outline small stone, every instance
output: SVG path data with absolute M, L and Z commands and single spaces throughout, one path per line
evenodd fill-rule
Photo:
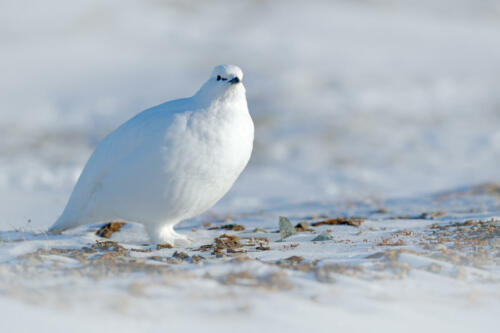
M 198 255 L 194 255 L 191 257 L 192 263 L 196 264 L 205 261 L 203 260 L 207 260 L 202 256 Z
M 166 248 L 168 249 L 173 248 L 173 245 L 169 244 L 170 243 L 166 243 L 164 244 L 157 244 L 157 245 L 156 249 L 158 250 Z
M 188 254 L 184 252 L 180 252 L 176 251 L 172 256 L 172 257 L 177 259 L 184 260 L 190 257 L 189 256 Z
M 324 241 L 333 240 L 333 236 L 329 233 L 325 231 L 321 233 L 313 239 L 311 240 L 314 241 Z
M 267 233 L 267 230 L 262 228 L 256 228 L 252 231 L 255 233 L 260 233 L 258 232 L 263 233 Z
M 279 219 L 280 235 L 282 240 L 296 234 L 297 232 L 287 217 L 279 217 Z
M 289 262 L 298 263 L 299 263 L 304 260 L 305 260 L 304 257 L 300 256 L 292 256 L 285 259 L 285 260 Z
M 295 226 L 295 230 L 298 232 L 311 232 L 313 231 L 310 227 L 309 223 L 304 221 L 305 222 L 300 222 Z

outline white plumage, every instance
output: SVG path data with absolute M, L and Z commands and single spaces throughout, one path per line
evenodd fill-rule
M 210 78 L 193 97 L 167 102 L 141 112 L 109 134 L 97 147 L 87 163 L 60 218 L 55 222 L 49 231 L 58 232 L 87 223 L 115 221 L 138 222 L 143 224 L 154 243 L 174 242 L 188 238 L 175 232 L 173 228 L 178 222 L 198 215 L 210 208 L 226 194 L 249 161 L 253 145 L 254 127 L 248 110 L 244 87 L 241 82 L 243 74 L 239 67 L 232 65 L 216 66 Z

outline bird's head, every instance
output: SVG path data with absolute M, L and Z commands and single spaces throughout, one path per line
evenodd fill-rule
M 241 69 L 236 65 L 219 65 L 214 68 L 210 77 L 200 89 L 197 94 L 212 99 L 240 93 L 246 93 L 242 83 L 243 73 Z
M 223 86 L 229 86 L 237 84 L 242 82 L 243 77 L 243 73 L 241 69 L 237 66 L 233 65 L 219 65 L 214 68 L 211 75 L 209 81 L 213 81 L 216 85 Z

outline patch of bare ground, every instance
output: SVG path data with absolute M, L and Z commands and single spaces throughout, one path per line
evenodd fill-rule
M 127 223 L 123 222 L 111 222 L 106 224 L 99 229 L 97 230 L 95 234 L 100 237 L 106 238 L 110 238 L 113 233 L 118 232 L 121 228 L 123 226 Z
M 394 220 L 401 220 L 399 219 L 408 220 L 422 220 L 435 219 L 439 217 L 441 217 L 447 214 L 445 211 L 441 211 L 439 210 L 437 211 L 427 212 L 423 212 L 417 215 L 411 215 L 397 216 L 389 217 L 389 219 Z
M 470 220 L 463 222 L 458 222 L 441 225 L 435 224 L 431 226 L 430 233 L 426 234 L 420 244 L 424 249 L 433 251 L 432 257 L 436 259 L 450 262 L 454 264 L 472 266 L 480 268 L 486 265 L 498 265 L 500 262 L 500 222 L 492 219 L 487 221 L 478 221 Z
M 311 223 L 311 226 L 315 227 L 323 225 L 346 225 L 358 227 L 362 224 L 363 220 L 363 219 L 359 218 L 349 217 L 337 217 Z
M 139 271 L 143 272 L 163 274 L 167 272 L 167 267 L 149 264 L 146 259 L 140 258 L 135 258 L 130 256 L 130 251 L 117 243 L 112 241 L 97 241 L 96 243 L 81 249 L 62 249 L 58 248 L 40 249 L 34 252 L 17 257 L 21 264 L 17 266 L 25 273 L 39 273 L 42 271 L 52 272 L 54 274 L 65 274 L 98 278 L 125 273 L 131 273 Z M 78 265 L 69 265 L 63 264 L 68 260 L 74 260 Z M 55 271 L 53 268 L 59 268 Z M 59 256 L 60 260 L 56 260 Z
M 248 271 L 241 271 L 234 273 L 229 273 L 218 278 L 219 282 L 225 285 L 236 285 L 268 290 L 276 291 L 281 290 L 289 290 L 293 288 L 292 284 L 286 280 L 287 275 L 282 272 L 276 272 L 260 276 L 255 275 Z
M 455 222 L 444 224 L 434 224 L 427 230 L 420 235 L 405 230 L 393 234 L 394 237 L 406 236 L 410 239 L 414 238 L 415 243 L 421 248 L 420 252 L 407 249 L 380 251 L 367 256 L 366 259 L 378 260 L 377 269 L 381 271 L 389 269 L 397 271 L 400 276 L 404 276 L 411 268 L 408 264 L 397 260 L 403 252 L 425 257 L 442 262 L 446 265 L 452 264 L 454 268 L 453 278 L 463 278 L 466 274 L 463 267 L 473 267 L 481 269 L 487 266 L 497 266 L 500 262 L 500 222 L 493 219 L 485 221 L 470 220 L 463 222 Z M 383 240 L 376 245 L 385 246 L 403 245 L 400 238 L 389 238 Z M 431 262 L 424 269 L 430 272 L 438 274 L 442 273 L 442 264 Z
M 209 227 L 208 230 L 215 230 L 222 229 L 232 231 L 240 231 L 245 230 L 245 227 L 241 225 L 235 224 L 227 224 L 225 225 L 217 226 L 213 227 Z
M 156 248 L 157 250 L 166 249 L 170 249 L 174 247 L 172 244 L 168 243 L 163 243 L 165 244 L 157 244 Z
M 488 182 L 480 184 L 473 186 L 471 186 L 463 190 L 440 193 L 437 197 L 438 200 L 446 200 L 459 197 L 475 196 L 484 195 L 500 196 L 500 185 L 496 183 L 492 182 Z
M 253 247 L 256 251 L 263 251 L 270 250 L 269 243 L 269 239 L 266 237 L 251 237 L 244 239 L 247 242 L 241 242 L 243 239 L 239 236 L 223 234 L 221 236 L 214 238 L 214 243 L 200 246 L 199 248 L 195 249 L 195 251 L 207 252 L 211 252 L 211 254 L 217 258 L 224 258 L 228 256 L 240 255 L 249 251 L 242 248 L 245 247 L 249 248 Z

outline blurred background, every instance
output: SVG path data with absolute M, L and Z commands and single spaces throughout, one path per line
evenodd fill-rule
M 416 2 L 397 0 L 271 1 L 257 0 L 231 1 L 29 1 L 1 0 L 0 6 L 0 229 L 5 230 L 28 225 L 45 229 L 61 212 L 80 172 L 97 143 L 109 132 L 139 111 L 171 99 L 190 96 L 202 85 L 216 64 L 231 63 L 242 66 L 249 105 L 256 127 L 255 151 L 249 166 L 231 192 L 213 211 L 221 213 L 265 209 L 277 205 L 343 199 L 407 197 L 487 181 L 500 181 L 500 2 L 493 0 L 423 0 Z

